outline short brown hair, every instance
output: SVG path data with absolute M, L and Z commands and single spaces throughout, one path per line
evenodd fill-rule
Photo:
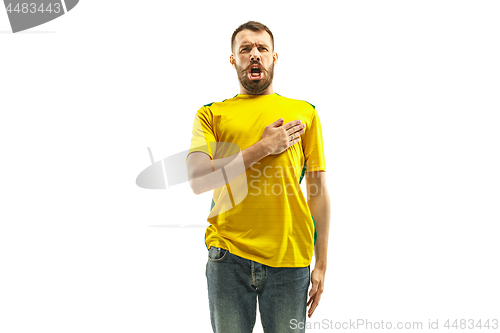
M 255 32 L 260 31 L 265 31 L 269 34 L 271 38 L 273 52 L 274 50 L 274 40 L 273 35 L 269 28 L 263 24 L 255 21 L 249 21 L 239 26 L 233 33 L 231 40 L 231 52 L 233 52 L 235 40 L 236 35 L 241 31 L 247 29 Z

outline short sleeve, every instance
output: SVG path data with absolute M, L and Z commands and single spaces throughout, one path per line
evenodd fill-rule
M 216 137 L 214 129 L 213 120 L 213 116 L 209 109 L 205 105 L 197 111 L 193 124 L 191 144 L 189 150 L 188 155 L 193 152 L 203 152 L 209 155 L 211 159 L 213 159 L 213 155 L 211 147 L 214 147 L 212 143 L 216 142 Z
M 306 172 L 321 171 L 326 171 L 325 159 L 324 152 L 323 142 L 322 129 L 319 117 L 315 107 L 310 121 L 309 122 L 309 129 L 306 124 L 305 132 L 302 136 L 302 144 L 306 162 Z

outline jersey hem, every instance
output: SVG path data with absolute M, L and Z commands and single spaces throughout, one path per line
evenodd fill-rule
M 238 250 L 230 250 L 224 247 L 216 246 L 226 250 L 235 255 L 248 260 L 254 261 L 267 266 L 278 268 L 284 267 L 299 268 L 306 267 L 310 266 L 312 259 L 308 262 L 286 261 L 278 262 L 271 260 L 264 259 L 253 255 L 242 252 Z M 208 246 L 208 250 L 209 249 L 212 245 Z

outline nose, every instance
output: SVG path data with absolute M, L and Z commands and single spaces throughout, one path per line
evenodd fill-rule
M 260 63 L 260 55 L 256 49 L 255 47 L 254 49 L 252 49 L 250 56 L 250 60 L 253 61 L 259 61 Z

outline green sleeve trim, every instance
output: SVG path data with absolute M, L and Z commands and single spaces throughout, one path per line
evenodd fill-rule
M 299 183 L 300 184 L 304 176 L 306 167 L 306 164 L 304 164 L 300 178 Z
M 312 104 L 306 101 L 305 102 L 309 104 L 315 109 L 315 106 Z
M 314 229 L 314 245 L 316 244 L 317 234 L 316 230 L 315 221 L 311 213 L 312 221 L 313 219 Z
M 213 106 L 211 105 L 215 102 L 210 103 L 202 106 L 208 107 Z M 228 99 L 225 99 L 221 102 L 223 102 Z M 236 94 L 235 97 L 237 96 Z

